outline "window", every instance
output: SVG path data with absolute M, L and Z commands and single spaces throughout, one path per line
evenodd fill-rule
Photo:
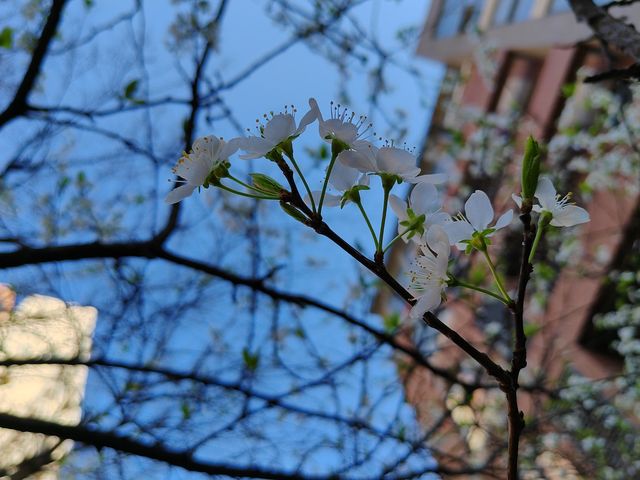
M 435 31 L 436 38 L 441 38 L 452 37 L 463 33 L 474 27 L 477 23 L 483 2 L 482 0 L 445 0 L 442 4 L 437 25 Z
M 494 16 L 494 25 L 504 25 L 524 21 L 530 18 L 531 13 L 534 2 L 534 0 L 500 0 Z

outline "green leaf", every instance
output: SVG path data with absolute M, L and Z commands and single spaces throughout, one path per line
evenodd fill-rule
M 0 32 L 0 47 L 8 49 L 12 48 L 13 44 L 13 29 L 10 27 L 4 27 Z
M 128 100 L 133 100 L 133 96 L 137 90 L 139 84 L 139 80 L 138 79 L 134 79 L 125 86 L 124 93 L 124 98 Z
M 259 362 L 259 353 L 253 354 L 246 348 L 244 348 L 242 353 L 244 362 L 247 369 L 253 372 L 258 368 Z
M 384 317 L 383 321 L 383 325 L 386 332 L 391 333 L 395 331 L 399 327 L 401 319 L 399 313 L 393 313 Z
M 65 175 L 59 179 L 57 183 L 58 187 L 59 190 L 62 191 L 66 189 L 70 184 L 71 183 L 71 179 L 67 176 Z
M 183 402 L 181 405 L 181 411 L 183 418 L 183 419 L 187 420 L 191 417 L 192 411 L 190 406 L 187 402 Z
M 125 391 L 132 392 L 140 391 L 142 389 L 142 385 L 136 382 L 131 381 L 126 383 L 125 387 Z
M 85 185 L 86 185 L 87 181 L 86 173 L 83 171 L 79 171 L 76 176 L 76 182 L 77 186 L 81 187 Z

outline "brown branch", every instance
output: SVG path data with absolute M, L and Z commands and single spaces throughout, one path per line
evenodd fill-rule
M 24 247 L 9 253 L 0 253 L 0 269 L 47 263 L 93 259 L 114 259 L 131 257 L 153 259 L 162 259 L 174 264 L 190 268 L 224 280 L 236 286 L 245 286 L 262 293 L 277 301 L 282 301 L 302 307 L 312 307 L 336 316 L 372 335 L 377 340 L 405 354 L 418 364 L 451 383 L 459 384 L 469 392 L 479 388 L 487 388 L 489 385 L 464 381 L 448 370 L 434 365 L 417 349 L 403 344 L 396 337 L 374 327 L 342 310 L 309 296 L 294 294 L 265 285 L 265 279 L 242 276 L 216 266 L 187 258 L 170 252 L 153 240 L 145 242 L 104 244 L 100 242 L 38 248 Z
M 512 307 L 514 322 L 514 334 L 512 359 L 509 374 L 509 382 L 502 383 L 501 387 L 505 393 L 508 409 L 508 480 L 515 480 L 519 478 L 518 468 L 519 446 L 520 437 L 525 426 L 524 415 L 520 410 L 518 404 L 517 392 L 519 388 L 519 375 L 521 370 L 527 366 L 526 338 L 524 327 L 524 305 L 527 285 L 533 268 L 528 259 L 531 251 L 535 232 L 531 224 L 530 206 L 523 204 L 522 211 L 520 218 L 523 225 L 523 244 L 516 303 Z
M 189 471 L 200 472 L 212 475 L 222 475 L 234 478 L 247 478 L 295 480 L 324 480 L 344 478 L 333 475 L 329 476 L 309 475 L 296 472 L 290 472 L 273 469 L 265 469 L 250 465 L 243 467 L 220 463 L 208 462 L 196 459 L 193 455 L 186 451 L 173 449 L 160 443 L 150 444 L 139 441 L 118 433 L 102 431 L 85 425 L 72 426 L 31 418 L 24 418 L 0 412 L 0 427 L 25 432 L 40 433 L 60 438 L 69 439 L 101 449 L 106 448 L 163 462 Z
M 55 34 L 61 19 L 66 0 L 53 0 L 50 11 L 38 41 L 32 54 L 30 63 L 14 96 L 12 101 L 0 115 L 0 127 L 17 117 L 22 115 L 28 110 L 28 98 L 39 75 L 50 44 Z
M 365 256 L 336 233 L 323 221 L 322 217 L 311 211 L 301 198 L 296 185 L 293 172 L 280 157 L 276 162 L 285 176 L 292 191 L 289 203 L 309 217 L 306 225 L 313 229 L 319 234 L 328 238 L 362 265 L 381 279 L 406 302 L 410 305 L 415 305 L 415 299 L 387 270 L 384 264 L 373 261 Z M 431 312 L 426 312 L 422 319 L 426 324 L 443 334 L 484 368 L 488 374 L 495 378 L 501 384 L 509 380 L 509 374 L 485 353 L 479 350 L 454 330 L 449 327 L 440 320 Z
M 586 77 L 584 80 L 585 83 L 595 83 L 607 80 L 622 80 L 627 81 L 632 80 L 640 80 L 640 63 L 635 63 L 627 68 L 619 69 L 612 69 L 605 72 Z
M 640 62 L 640 34 L 632 24 L 625 23 L 623 20 L 612 16 L 602 7 L 597 6 L 592 0 L 569 0 L 570 5 L 578 21 L 582 21 L 586 22 L 601 41 L 614 45 L 624 53 L 632 57 L 636 62 Z
M 401 439 L 396 435 L 383 431 L 368 423 L 354 416 L 344 416 L 306 408 L 283 400 L 286 396 L 297 395 L 316 382 L 297 387 L 290 391 L 279 394 L 273 394 L 256 391 L 248 387 L 245 381 L 235 382 L 161 366 L 149 365 L 140 365 L 129 362 L 100 358 L 85 360 L 81 358 L 36 357 L 34 358 L 24 358 L 0 360 L 0 367 L 6 367 L 48 365 L 96 367 L 104 367 L 151 374 L 160 375 L 171 381 L 187 381 L 210 387 L 216 387 L 238 393 L 248 398 L 263 400 L 270 407 L 276 407 L 297 414 L 329 421 L 344 425 L 352 428 L 366 431 L 382 439 Z M 418 442 L 423 446 L 423 442 Z

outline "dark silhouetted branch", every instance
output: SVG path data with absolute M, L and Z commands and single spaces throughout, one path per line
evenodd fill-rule
M 17 117 L 24 114 L 28 108 L 28 98 L 39 75 L 50 44 L 55 34 L 61 19 L 66 0 L 53 0 L 50 11 L 42 31 L 32 55 L 30 63 L 15 94 L 13 99 L 4 111 L 0 115 L 0 127 Z

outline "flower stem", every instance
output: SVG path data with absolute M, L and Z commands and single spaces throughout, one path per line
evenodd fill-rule
M 355 202 L 357 205 L 365 220 L 374 241 L 376 252 L 379 248 L 379 244 L 376 235 L 369 218 L 364 209 L 361 202 Z
M 323 184 L 317 212 L 318 216 L 321 217 L 321 212 L 323 203 L 326 193 L 326 191 L 331 173 L 336 161 L 338 156 L 341 152 L 350 149 L 349 145 L 334 137 L 331 143 L 331 158 L 330 163 L 327 169 L 325 178 Z
M 239 191 L 228 187 L 220 183 L 220 184 L 216 185 L 217 187 L 234 194 L 250 198 L 258 199 L 273 200 L 279 200 L 279 198 L 272 196 L 256 195 L 244 192 Z
M 322 188 L 317 211 L 318 215 L 322 214 L 321 213 L 323 204 L 329 179 L 334 165 L 337 158 L 337 153 L 334 152 L 331 159 L 328 167 L 326 173 Z
M 411 229 L 409 228 L 395 236 L 387 245 L 383 250 L 383 253 L 386 253 L 389 248 L 393 245 L 393 243 L 402 237 L 406 234 L 410 232 Z
M 295 159 L 293 153 L 293 151 L 289 152 L 285 151 L 285 153 L 290 160 L 294 168 L 298 174 L 302 181 L 310 200 L 313 212 L 316 212 L 316 208 L 315 201 L 307 181 Z
M 500 277 L 485 247 L 482 251 L 486 260 L 490 270 L 496 282 L 497 287 L 505 300 L 510 304 L 513 302 L 508 294 Z
M 252 190 L 261 194 L 265 193 L 255 187 L 244 182 L 238 179 L 230 174 L 228 174 L 227 177 L 244 187 L 248 189 Z
M 495 293 L 487 289 L 470 284 L 460 280 L 449 274 L 452 282 L 448 285 L 453 287 L 458 286 L 466 288 L 480 292 L 495 298 L 500 301 L 506 305 L 509 305 L 509 303 L 506 299 Z
M 384 185 L 384 195 L 382 216 L 380 228 L 380 232 L 378 237 L 379 239 L 377 253 L 381 254 L 384 253 L 382 250 L 383 241 L 387 210 L 388 208 L 388 202 L 390 191 L 391 189 Z
M 552 217 L 549 212 L 543 211 L 539 219 L 535 237 L 532 246 L 528 259 L 528 263 L 532 264 L 539 242 L 542 237 L 544 230 L 549 223 Z

